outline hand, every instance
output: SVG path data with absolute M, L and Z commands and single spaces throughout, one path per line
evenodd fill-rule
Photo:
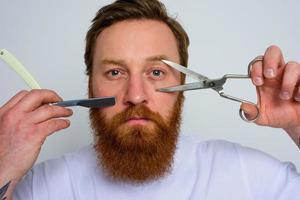
M 69 109 L 57 106 L 52 106 L 47 103 L 51 103 L 63 100 L 54 92 L 49 90 L 33 90 L 31 91 L 21 91 L 12 98 L 4 105 L 0 109 L 0 185 L 3 185 L 9 181 L 21 179 L 33 165 L 37 158 L 40 151 L 41 147 L 47 136 L 59 130 L 66 128 L 71 124 L 67 119 L 61 119 L 61 117 L 67 117 L 72 115 L 72 111 Z
M 258 119 L 255 122 L 256 124 L 266 126 L 281 128 L 285 129 L 296 143 L 299 144 L 300 130 L 300 90 L 299 86 L 300 74 L 300 65 L 296 62 L 290 61 L 285 63 L 281 50 L 275 46 L 271 46 L 265 51 L 263 62 L 257 62 L 253 64 L 251 75 L 252 82 L 257 86 L 258 104 L 260 114 Z M 250 119 L 256 115 L 256 111 L 250 104 L 243 104 L 241 108 L 242 108 Z

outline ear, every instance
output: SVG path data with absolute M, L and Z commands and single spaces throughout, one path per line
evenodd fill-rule
M 93 98 L 93 93 L 92 80 L 92 76 L 90 73 L 88 80 L 88 98 Z

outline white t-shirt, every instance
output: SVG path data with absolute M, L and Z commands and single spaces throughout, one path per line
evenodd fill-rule
M 200 141 L 196 136 L 180 136 L 175 156 L 172 173 L 158 180 L 139 185 L 111 181 L 104 176 L 101 170 L 98 166 L 95 154 L 91 145 L 73 153 L 65 155 L 61 158 L 47 161 L 43 163 L 36 165 L 18 185 L 15 191 L 13 199 L 32 200 L 87 200 L 100 199 L 109 200 L 190 200 L 271 200 L 277 199 L 284 200 L 289 200 L 300 199 L 300 177 L 292 164 L 282 163 L 275 159 L 259 151 L 243 147 L 239 145 L 223 141 Z

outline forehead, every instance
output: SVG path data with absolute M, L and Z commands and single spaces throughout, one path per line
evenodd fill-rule
M 173 33 L 169 27 L 164 23 L 159 21 L 153 20 L 127 20 L 125 21 L 119 22 L 103 30 L 96 40 L 95 52 L 94 57 L 94 65 L 104 59 L 108 58 L 126 60 L 124 61 L 130 62 L 146 60 L 147 58 L 152 57 L 158 55 L 163 55 L 171 59 L 176 62 L 179 62 L 179 56 L 176 39 Z

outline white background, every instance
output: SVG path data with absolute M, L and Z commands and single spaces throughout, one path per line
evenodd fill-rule
M 221 1 L 211 0 L 172 0 L 164 1 L 171 15 L 176 16 L 183 25 L 191 38 L 189 67 L 204 75 L 216 78 L 228 73 L 246 73 L 248 62 L 256 56 L 262 54 L 269 45 L 275 44 L 281 47 L 287 60 L 295 60 L 300 61 L 300 13 L 300 2 L 296 0 L 251 0 L 246 1 L 234 0 Z M 0 48 L 6 48 L 19 58 L 43 87 L 55 90 L 65 99 L 83 98 L 87 96 L 87 78 L 84 74 L 85 67 L 83 59 L 85 34 L 88 29 L 91 20 L 99 8 L 112 1 L 81 0 L 65 1 L 57 0 L 47 1 L 43 0 L 39 1 L 30 0 L 22 1 L 0 0 Z M 219 97 L 213 90 L 190 91 L 186 95 L 182 130 L 187 134 L 198 134 L 205 139 L 224 139 L 264 151 L 283 161 L 293 161 L 300 170 L 300 150 L 282 130 L 256 126 L 256 125 L 243 122 L 238 115 L 239 104 Z M 40 154 L 39 161 L 59 156 L 92 142 L 92 138 L 90 133 L 87 109 L 83 108 L 73 108 L 74 114 L 71 120 L 72 124 L 69 129 L 56 133 L 47 139 Z M 4 62 L 0 61 L 0 101 L 1 105 L 21 89 L 29 89 L 25 84 Z M 226 91 L 237 96 L 256 101 L 255 89 L 249 81 L 235 81 L 226 85 Z

